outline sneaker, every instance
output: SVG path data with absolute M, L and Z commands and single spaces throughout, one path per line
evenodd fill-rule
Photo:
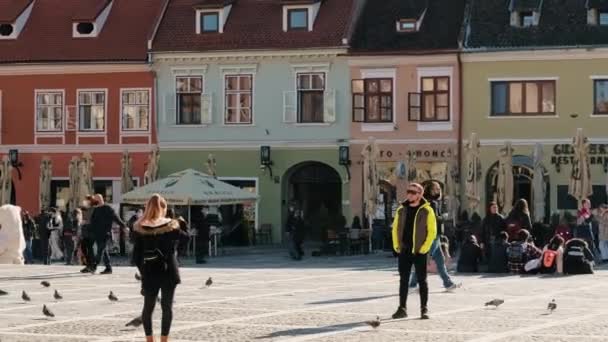
M 99 273 L 103 275 L 109 274 L 112 274 L 112 270 L 111 268 L 107 268 L 103 271 Z
M 399 307 L 395 313 L 392 316 L 393 319 L 398 319 L 407 318 L 407 314 L 405 308 Z
M 423 320 L 427 320 L 431 317 L 428 316 L 428 309 L 424 307 L 421 310 L 421 319 Z
M 92 273 L 91 269 L 88 267 L 83 268 L 81 271 L 80 269 L 80 273 Z
M 451 292 L 462 287 L 462 284 L 460 283 L 457 284 L 453 283 L 452 285 L 446 288 L 446 292 Z

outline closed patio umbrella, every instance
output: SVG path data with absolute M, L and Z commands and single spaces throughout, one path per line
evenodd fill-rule
M 497 200 L 499 208 L 501 208 L 503 213 L 508 213 L 511 211 L 513 202 L 513 165 L 512 161 L 513 155 L 513 149 L 510 142 L 507 141 L 499 153 L 499 158 L 497 182 Z
M 124 151 L 121 160 L 121 193 L 123 194 L 133 190 L 134 186 L 132 175 L 132 159 L 130 156 L 128 151 Z
M 41 209 L 46 209 L 50 207 L 51 203 L 50 196 L 51 190 L 52 168 L 52 164 L 51 160 L 48 156 L 44 156 L 41 160 L 40 168 L 39 191 L 40 196 L 39 200 Z
M 0 205 L 10 204 L 11 200 L 12 186 L 12 166 L 9 160 L 8 156 L 3 156 L 0 165 Z
M 157 145 L 151 152 L 148 158 L 148 162 L 144 176 L 144 186 L 155 181 L 158 179 L 158 173 L 160 157 L 160 151 Z
M 480 184 L 479 182 L 482 174 L 479 148 L 480 144 L 476 133 L 472 133 L 466 146 L 466 165 L 465 192 L 465 196 L 467 200 L 468 208 L 472 211 L 471 213 L 478 211 L 480 202 Z
M 216 160 L 213 154 L 209 154 L 206 162 L 206 166 L 207 168 L 208 174 L 215 178 L 217 178 L 217 165 Z
M 376 213 L 379 189 L 379 180 L 377 166 L 377 161 L 379 154 L 379 150 L 374 138 L 370 137 L 367 144 L 364 147 L 362 152 L 363 160 L 363 178 L 365 207 L 365 212 L 369 222 L 369 228 L 371 233 L 372 228 L 373 218 Z M 369 245 L 371 251 L 371 234 L 370 234 Z
M 545 218 L 545 207 L 546 205 L 545 200 L 546 192 L 544 180 L 543 153 L 543 149 L 541 144 L 537 143 L 534 148 L 532 159 L 533 159 L 533 175 L 532 184 L 533 210 L 534 222 L 543 222 Z
M 83 153 L 78 164 L 78 197 L 77 205 L 83 201 L 87 195 L 90 195 L 94 193 L 93 178 L 93 170 L 94 164 L 92 156 L 90 153 Z
M 79 157 L 73 156 L 70 161 L 68 170 L 69 176 L 69 207 L 73 209 L 80 205 L 79 194 L 79 176 L 80 178 L 79 161 Z
M 568 193 L 572 196 L 579 202 L 593 194 L 591 179 L 589 153 L 588 155 L 589 144 L 588 139 L 584 137 L 582 128 L 578 128 L 576 135 L 573 140 L 574 156 L 570 178 Z

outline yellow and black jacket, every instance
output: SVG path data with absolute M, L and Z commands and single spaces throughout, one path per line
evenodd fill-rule
M 437 226 L 435 213 L 429 202 L 422 198 L 421 206 L 418 209 L 415 215 L 413 234 L 413 243 L 412 254 L 425 254 L 429 252 L 432 244 L 437 235 Z M 405 220 L 407 212 L 405 208 L 408 202 L 403 202 L 396 212 L 392 227 L 392 233 L 393 247 L 396 252 L 400 253 L 402 244 Z

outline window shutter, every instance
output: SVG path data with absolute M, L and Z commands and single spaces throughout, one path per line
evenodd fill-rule
M 421 121 L 422 114 L 422 110 L 421 93 L 410 92 L 408 95 L 408 117 L 409 121 Z
M 283 91 L 283 121 L 286 123 L 297 123 L 297 108 L 296 91 Z
M 176 97 L 175 93 L 172 92 L 165 95 L 165 111 L 163 116 L 161 116 L 162 120 L 162 123 L 166 123 L 170 120 L 173 120 L 174 125 L 179 123 L 179 119 L 176 114 Z
M 212 122 L 212 94 L 202 94 L 201 97 L 201 124 L 211 124 Z
M 334 123 L 336 120 L 336 91 L 333 89 L 326 89 L 324 93 L 324 123 Z

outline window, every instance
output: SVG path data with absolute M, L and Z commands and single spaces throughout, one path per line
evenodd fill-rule
M 95 27 L 93 23 L 89 22 L 81 22 L 76 25 L 76 31 L 81 35 L 89 35 L 93 32 Z
M 491 82 L 491 108 L 492 116 L 517 115 L 555 115 L 555 81 L 523 81 L 505 82 Z
M 177 101 L 177 124 L 184 125 L 201 124 L 201 108 L 202 84 L 202 78 L 200 75 L 195 77 L 177 77 L 176 81 Z
M 520 26 L 523 27 L 527 27 L 534 26 L 534 16 L 533 12 L 521 12 L 520 15 L 521 23 L 520 21 Z
M 608 80 L 594 80 L 594 114 L 608 114 Z
M 227 75 L 225 78 L 225 124 L 252 124 L 252 85 L 253 75 Z
M 450 77 L 421 77 L 421 114 L 422 112 L 421 121 L 450 121 Z
M 62 131 L 63 110 L 64 110 L 63 92 L 36 92 L 36 111 L 37 131 Z
M 78 98 L 79 110 L 79 120 L 80 130 L 85 131 L 103 131 L 105 128 L 105 105 L 106 95 L 104 91 L 81 91 Z
M 411 19 L 403 19 L 398 21 L 397 26 L 397 30 L 400 32 L 412 32 L 416 31 L 416 21 Z
M 129 130 L 137 130 L 146 131 L 149 129 L 150 93 L 148 90 L 122 90 L 122 129 L 126 131 Z
M 353 121 L 358 122 L 393 122 L 393 78 L 375 78 L 371 79 L 353 80 L 352 84 L 353 94 Z
M 298 123 L 324 123 L 324 102 L 325 80 L 325 73 L 297 73 L 297 94 L 298 116 Z
M 288 9 L 288 30 L 308 30 L 308 9 Z
M 200 32 L 219 32 L 219 12 L 203 12 L 201 13 L 200 14 Z
M 599 11 L 597 15 L 597 24 L 598 24 L 602 26 L 608 26 L 608 11 Z
M 11 24 L 0 24 L 0 36 L 10 36 L 13 34 L 14 30 L 13 25 Z

